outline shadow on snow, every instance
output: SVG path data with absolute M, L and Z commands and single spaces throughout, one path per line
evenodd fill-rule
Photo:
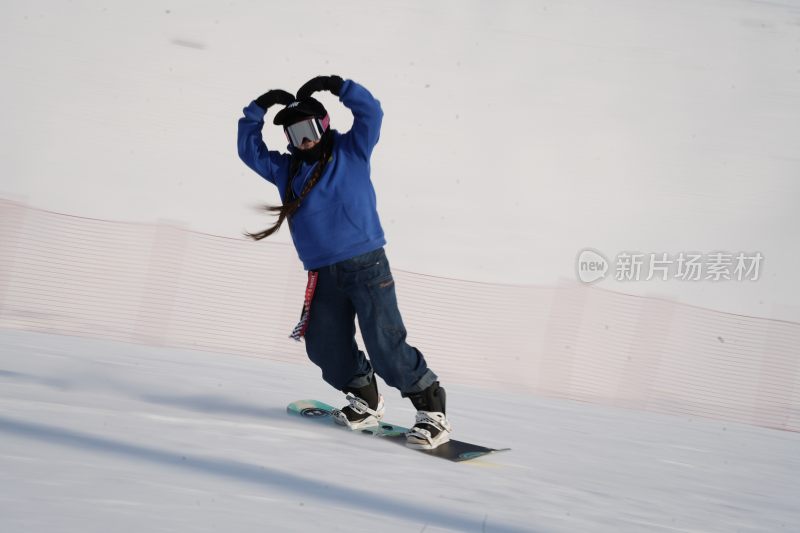
M 111 455 L 122 456 L 152 463 L 263 486 L 276 487 L 285 492 L 290 491 L 302 497 L 329 501 L 343 506 L 375 509 L 403 520 L 414 520 L 437 526 L 467 531 L 485 531 L 486 524 L 481 520 L 397 501 L 377 494 L 319 481 L 266 466 L 219 459 L 187 455 L 140 445 L 134 445 L 106 437 L 91 435 L 53 426 L 16 420 L 0 416 L 0 432 L 68 447 Z M 532 532 L 529 528 L 522 529 L 514 526 L 493 523 L 490 530 L 500 533 L 515 533 Z

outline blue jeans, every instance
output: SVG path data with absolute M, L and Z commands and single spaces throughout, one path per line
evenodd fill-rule
M 321 368 L 323 379 L 335 388 L 341 390 L 346 387 L 359 388 L 369 384 L 374 370 L 389 386 L 397 388 L 404 394 L 422 391 L 437 380 L 437 376 L 429 369 L 421 352 L 406 342 L 407 333 L 398 308 L 393 277 L 383 247 L 370 252 L 318 269 L 319 275 L 311 306 L 310 317 L 305 335 L 306 351 L 311 361 Z M 355 337 L 355 319 L 356 315 L 370 361 L 358 348 Z

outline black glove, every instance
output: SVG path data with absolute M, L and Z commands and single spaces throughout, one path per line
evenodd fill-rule
M 266 111 L 270 107 L 275 104 L 287 105 L 291 103 L 295 100 L 294 96 L 286 91 L 279 89 L 273 89 L 259 96 L 255 101 L 257 105 Z
M 311 96 L 314 92 L 326 90 L 337 96 L 339 96 L 344 81 L 340 76 L 334 75 L 329 76 L 318 76 L 305 83 L 297 92 L 297 99 L 301 100 Z

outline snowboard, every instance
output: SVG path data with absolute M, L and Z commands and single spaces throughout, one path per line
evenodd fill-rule
M 354 431 L 335 423 L 332 414 L 336 408 L 316 400 L 300 400 L 290 403 L 287 407 L 287 412 L 292 415 L 330 425 L 352 433 L 360 433 L 384 439 L 401 445 L 407 449 L 415 451 L 456 462 L 466 461 L 490 454 L 508 450 L 510 448 L 496 449 L 456 440 L 451 440 L 432 450 L 419 450 L 405 447 L 407 429 L 409 428 L 381 421 L 381 425 Z

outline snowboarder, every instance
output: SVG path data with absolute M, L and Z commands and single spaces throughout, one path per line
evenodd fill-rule
M 295 96 L 279 88 L 268 91 L 246 106 L 238 124 L 238 150 L 240 158 L 253 170 L 277 187 L 283 204 L 266 208 L 279 216 L 273 226 L 261 232 L 247 235 L 258 241 L 274 233 L 288 219 L 290 234 L 309 278 L 301 319 L 291 336 L 298 340 L 305 336 L 306 352 L 311 361 L 321 368 L 324 381 L 346 394 L 348 405 L 334 413 L 335 421 L 354 430 L 378 425 L 384 414 L 384 400 L 378 390 L 374 372 L 412 401 L 417 411 L 415 424 L 406 437 L 409 448 L 432 449 L 448 441 L 452 429 L 445 415 L 445 392 L 420 351 L 406 343 L 406 333 L 397 304 L 394 281 L 383 246 L 386 242 L 376 207 L 376 197 L 370 176 L 370 157 L 379 137 L 383 114 L 379 101 L 363 86 L 335 75 L 315 77 L 303 85 Z M 322 103 L 310 96 L 316 91 L 330 91 L 354 114 L 353 126 L 346 134 L 330 128 L 330 118 Z M 269 150 L 262 139 L 262 130 L 267 109 L 276 104 L 286 106 L 275 115 L 273 124 L 282 126 L 289 142 L 288 153 Z M 358 321 L 369 359 L 358 348 L 355 338 L 355 317 Z

